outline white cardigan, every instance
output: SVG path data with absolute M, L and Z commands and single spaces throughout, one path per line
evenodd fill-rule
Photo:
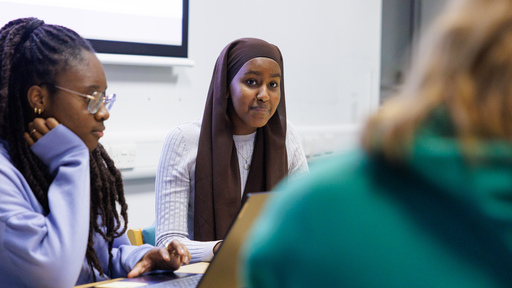
M 156 176 L 156 246 L 164 247 L 174 239 L 178 239 L 188 247 L 192 257 L 191 262 L 210 261 L 213 257 L 213 246 L 220 241 L 193 241 L 194 237 L 194 202 L 195 180 L 195 168 L 201 124 L 200 120 L 179 125 L 170 131 L 164 143 Z M 290 177 L 296 177 L 304 172 L 309 171 L 304 151 L 299 138 L 293 127 L 288 122 L 287 127 L 286 143 L 289 173 Z M 249 171 L 243 168 L 247 158 L 250 164 L 256 133 L 248 135 L 234 135 L 233 137 L 238 153 L 242 193 L 246 183 Z

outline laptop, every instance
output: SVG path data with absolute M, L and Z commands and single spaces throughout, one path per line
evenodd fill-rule
M 151 273 L 132 279 L 126 279 L 94 287 L 134 287 L 157 288 L 186 287 L 184 288 L 207 288 L 214 287 L 235 288 L 240 287 L 240 280 L 238 276 L 240 273 L 238 260 L 241 247 L 245 242 L 247 234 L 261 210 L 271 192 L 264 192 L 260 193 L 249 193 L 245 202 L 231 226 L 220 248 L 206 270 L 204 274 L 178 273 L 169 272 L 163 273 Z

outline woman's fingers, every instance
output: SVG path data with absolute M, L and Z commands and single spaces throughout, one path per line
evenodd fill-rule
M 128 273 L 127 277 L 129 278 L 133 278 L 141 275 L 146 272 L 148 264 L 146 260 L 144 258 L 143 260 L 138 262 L 132 270 Z
M 49 130 L 51 130 L 55 128 L 59 125 L 59 123 L 55 118 L 51 118 L 51 117 L 46 119 L 46 126 L 47 126 Z
M 27 132 L 25 132 L 24 135 L 25 139 L 27 142 L 30 148 L 35 142 L 31 137 L 31 135 Z
M 28 124 L 28 130 L 25 134 L 25 138 L 29 146 L 31 146 L 40 139 L 51 130 L 58 126 L 59 122 L 54 118 L 42 119 L 44 118 L 36 118 Z
M 188 264 L 190 260 L 191 257 L 189 252 L 185 245 L 179 241 L 175 239 L 169 243 L 166 248 L 170 255 L 176 257 L 181 263 Z

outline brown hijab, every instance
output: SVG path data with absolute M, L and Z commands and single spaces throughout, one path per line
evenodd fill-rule
M 228 105 L 232 105 L 231 98 L 226 98 L 230 82 L 245 63 L 253 58 L 264 57 L 275 60 L 281 68 L 280 101 L 275 113 L 269 120 L 265 126 L 257 129 L 251 167 L 245 188 L 244 194 L 271 190 L 288 173 L 286 146 L 285 148 L 286 125 L 283 62 L 281 52 L 276 46 L 259 39 L 251 38 L 242 38 L 234 41 L 226 46 L 217 59 L 210 86 L 202 121 L 196 165 L 195 186 L 194 239 L 203 241 L 223 239 L 240 208 L 242 202 L 240 189 L 241 184 L 236 147 L 233 140 L 233 126 L 228 113 Z

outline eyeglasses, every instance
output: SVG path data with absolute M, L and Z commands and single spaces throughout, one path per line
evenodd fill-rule
M 55 85 L 53 85 L 54 87 L 64 91 L 72 93 L 85 98 L 89 99 L 88 109 L 89 113 L 94 114 L 98 111 L 102 103 L 104 104 L 106 109 L 109 111 L 113 105 L 114 102 L 116 98 L 116 94 L 110 94 L 106 95 L 105 92 L 93 92 L 92 95 L 85 94 L 81 93 L 62 87 Z

